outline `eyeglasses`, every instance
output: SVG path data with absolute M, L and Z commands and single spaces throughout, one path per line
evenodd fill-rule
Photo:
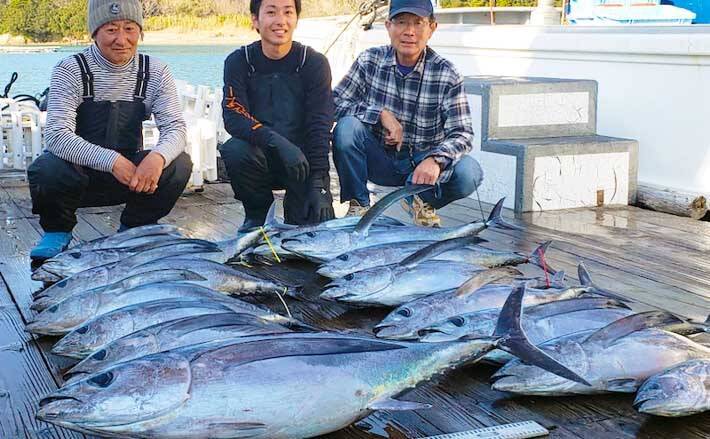
M 421 18 L 413 19 L 396 18 L 390 21 L 395 27 L 401 30 L 407 29 L 411 26 L 417 31 L 422 31 L 426 28 L 431 24 L 429 20 Z

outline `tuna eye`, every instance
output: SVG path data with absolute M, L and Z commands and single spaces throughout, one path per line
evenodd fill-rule
M 465 322 L 463 318 L 461 317 L 455 317 L 451 319 L 450 318 L 449 322 L 458 327 L 460 327 L 464 326 Z
M 411 317 L 412 314 L 410 309 L 406 308 L 404 308 L 400 310 L 396 313 L 404 317 Z
M 71 253 L 70 256 L 75 259 L 79 259 L 81 257 L 81 253 L 79 252 L 74 252 L 76 253 Z
M 50 313 L 56 313 L 58 309 L 58 306 L 54 306 L 48 309 L 49 314 Z
M 350 281 L 354 279 L 354 274 L 349 274 L 344 277 L 344 278 L 346 281 Z
M 56 284 L 58 286 L 56 287 L 62 288 L 66 287 L 66 286 L 68 282 L 66 279 Z
M 88 326 L 84 326 L 79 328 L 75 331 L 79 334 L 84 334 L 88 332 Z
M 307 232 L 307 236 L 313 238 L 316 236 L 315 232 Z
M 98 361 L 103 361 L 106 357 L 107 353 L 105 349 L 103 349 L 93 354 L 91 358 Z
M 104 388 L 108 387 L 111 383 L 113 381 L 114 377 L 113 373 L 109 372 L 106 372 L 94 377 L 89 380 L 90 383 L 99 387 Z
M 342 255 L 341 255 L 336 258 L 342 261 L 348 261 L 349 257 L 349 255 L 346 254 Z

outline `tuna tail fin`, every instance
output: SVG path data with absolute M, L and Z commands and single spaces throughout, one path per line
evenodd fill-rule
M 594 283 L 588 270 L 583 262 L 579 262 L 578 267 L 578 277 L 580 282 L 583 287 L 587 287 L 590 293 L 598 294 L 599 295 L 612 298 L 624 302 L 631 302 L 631 300 L 611 291 L 605 289 L 598 286 Z
M 505 197 L 499 200 L 495 205 L 490 213 L 488 218 L 485 223 L 487 227 L 493 227 L 512 230 L 522 230 L 522 228 L 511 224 L 507 222 L 503 219 L 501 215 L 505 198 Z
M 394 191 L 382 198 L 374 205 L 367 212 L 360 220 L 354 228 L 355 233 L 363 236 L 367 236 L 369 229 L 376 219 L 381 216 L 384 211 L 399 200 L 422 192 L 434 187 L 430 185 L 423 185 L 409 185 Z
M 516 356 L 526 363 L 537 366 L 557 375 L 576 382 L 589 386 L 591 385 L 577 374 L 558 362 L 529 341 L 521 325 L 521 319 L 523 311 L 523 298 L 526 286 L 522 283 L 516 285 L 502 308 L 493 337 L 498 339 L 496 346 Z
M 264 229 L 268 232 L 281 232 L 294 229 L 299 227 L 295 225 L 287 224 L 283 221 L 278 219 L 276 215 L 276 201 L 273 201 L 268 211 L 264 224 Z
M 550 274 L 554 276 L 559 272 L 554 269 L 547 264 L 546 257 L 546 253 L 549 247 L 552 243 L 552 241 L 546 241 L 538 246 L 528 257 L 528 263 L 535 265 L 540 268 L 547 271 Z

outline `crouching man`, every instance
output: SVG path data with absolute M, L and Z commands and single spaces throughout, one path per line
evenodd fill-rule
M 236 50 L 225 60 L 223 115 L 226 129 L 233 137 L 220 148 L 236 198 L 243 203 L 246 218 L 239 232 L 244 232 L 262 225 L 273 200 L 272 189 L 286 189 L 284 204 L 286 222 L 292 224 L 317 223 L 334 218 L 329 182 L 329 164 L 330 132 L 334 119 L 330 68 L 325 56 L 291 39 L 301 11 L 301 0 L 250 0 L 250 10 L 253 27 L 259 32 L 260 40 Z
M 431 0 L 392 0 L 386 26 L 390 39 L 390 45 L 368 49 L 361 54 L 334 91 L 337 122 L 333 139 L 334 159 L 340 181 L 342 202 L 349 201 L 348 215 L 362 215 L 369 207 L 368 180 L 383 186 L 402 186 L 406 184 L 433 184 L 436 188 L 404 201 L 403 205 L 418 225 L 439 227 L 441 221 L 435 210 L 470 194 L 481 184 L 483 173 L 480 165 L 467 154 L 472 148 L 472 120 L 463 87 L 463 78 L 451 63 L 426 46 L 437 27 Z
M 120 219 L 120 230 L 155 223 L 170 212 L 186 185 L 192 169 L 190 158 L 184 153 L 186 130 L 173 78 L 165 64 L 153 57 L 137 53 L 143 22 L 141 1 L 135 0 L 90 0 L 88 7 L 88 27 L 94 42 L 90 47 L 59 62 L 52 73 L 45 135 L 47 151 L 33 162 L 28 171 L 34 213 L 39 215 L 44 234 L 30 255 L 35 263 L 54 256 L 65 249 L 72 239 L 72 230 L 77 223 L 75 212 L 80 207 L 126 204 Z M 142 124 L 153 113 L 160 133 L 158 144 L 152 151 L 142 151 Z

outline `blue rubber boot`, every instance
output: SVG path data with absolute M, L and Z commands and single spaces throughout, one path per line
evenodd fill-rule
M 37 245 L 30 251 L 30 258 L 34 260 L 45 260 L 53 257 L 67 249 L 72 239 L 72 234 L 67 232 L 46 232 Z

